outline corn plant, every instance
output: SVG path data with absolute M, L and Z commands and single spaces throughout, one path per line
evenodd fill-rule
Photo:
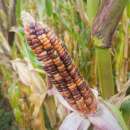
M 129 39 L 130 29 L 129 21 L 130 15 L 130 1 L 124 0 L 69 0 L 71 1 L 63 0 L 38 0 L 40 1 L 34 0 L 0 0 L 0 18 L 1 22 L 0 29 L 0 92 L 1 98 L 0 102 L 7 100 L 10 113 L 6 116 L 7 111 L 4 106 L 0 110 L 4 114 L 0 121 L 0 129 L 6 130 L 10 127 L 11 130 L 17 129 L 22 130 L 29 130 L 33 129 L 46 130 L 53 130 L 62 129 L 73 130 L 77 128 L 83 129 L 98 129 L 106 127 L 110 130 L 113 128 L 114 130 L 122 128 L 123 130 L 127 129 L 119 111 L 119 109 L 122 113 L 126 123 L 129 127 L 129 83 L 130 85 L 129 76 L 130 68 L 129 55 L 130 57 L 129 49 L 130 37 Z M 25 35 L 21 17 L 21 13 L 24 9 L 33 16 L 37 24 L 34 26 L 33 24 L 26 26 Z M 95 96 L 95 89 L 97 89 L 99 94 L 104 99 L 100 99 Z M 108 128 L 110 121 L 115 123 L 111 128 Z M 104 114 L 98 113 L 97 108 L 99 108 Z M 101 122 L 98 125 L 97 121 L 100 117 Z M 40 29 L 36 31 L 31 26 L 38 28 Z M 42 23 L 47 24 L 49 27 L 42 25 Z M 31 22 L 30 18 L 27 22 Z M 78 119 L 78 123 L 74 122 Z M 71 128 L 68 124 L 71 123 Z M 46 30 L 45 32 L 39 30 Z M 95 113 L 93 116 L 90 114 Z M 52 33 L 51 30 L 55 30 Z M 57 90 L 54 89 L 55 86 Z M 106 121 L 108 125 L 104 122 Z

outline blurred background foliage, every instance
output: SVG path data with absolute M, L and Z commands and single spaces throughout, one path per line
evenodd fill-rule
M 47 95 L 47 87 L 48 85 L 47 78 L 35 56 L 31 51 L 26 42 L 24 35 L 22 23 L 21 18 L 21 11 L 25 10 L 29 12 L 37 19 L 51 27 L 63 41 L 72 57 L 75 63 L 79 68 L 82 74 L 92 87 L 98 87 L 98 82 L 96 65 L 95 54 L 95 49 L 91 35 L 92 24 L 93 20 L 96 15 L 97 11 L 101 4 L 103 0 L 0 0 L 0 22 L 1 20 L 0 29 L 0 130 L 56 130 L 68 112 L 56 99 L 55 97 Z M 120 102 L 121 98 L 119 98 L 120 96 L 125 97 L 126 95 L 129 96 L 130 92 L 128 89 L 130 85 L 130 50 L 130 28 L 130 2 L 124 12 L 118 27 L 114 35 L 113 40 L 113 45 L 110 50 L 112 58 L 113 74 L 115 85 L 115 89 L 117 94 L 112 98 L 112 102 Z M 130 104 L 129 100 L 123 98 L 124 101 L 121 106 L 121 110 L 128 125 L 130 125 L 130 116 L 127 114 Z

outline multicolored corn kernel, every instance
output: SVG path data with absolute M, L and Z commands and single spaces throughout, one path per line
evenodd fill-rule
M 43 62 L 44 65 L 43 68 L 48 75 L 50 81 L 51 81 L 50 83 L 54 84 L 57 88 L 60 93 L 61 93 L 63 97 L 71 101 L 68 103 L 70 103 L 73 108 L 73 105 L 75 109 L 78 109 L 77 105 L 76 107 L 76 102 L 72 102 L 72 100 L 74 101 L 73 97 L 69 90 L 67 88 L 66 84 L 65 84 L 63 79 L 61 79 L 61 76 L 60 76 L 58 71 L 54 63 L 53 64 L 53 59 L 51 59 L 51 55 L 49 55 L 54 53 L 50 50 L 45 50 L 43 45 L 41 43 L 38 37 L 38 35 L 40 35 L 44 32 L 39 33 L 35 30 L 34 32 L 33 30 L 35 29 L 39 30 L 35 27 L 37 26 L 34 24 L 30 24 L 30 26 L 25 27 L 25 33 L 30 46 L 31 47 L 33 51 L 36 55 L 39 61 Z M 64 90 L 68 93 L 65 95 L 64 96 L 61 92 L 65 91 Z M 37 46 L 34 45 L 37 44 Z M 39 27 L 40 32 L 42 29 L 40 31 L 40 29 Z M 35 26 L 34 26 L 32 25 L 35 25 Z M 31 33 L 33 32 L 33 34 Z M 70 99 L 71 96 L 71 100 Z M 34 33 L 35 32 L 35 35 Z M 35 41 L 37 42 L 34 42 Z
M 25 24 L 25 33 L 29 44 L 33 51 L 36 55 L 39 61 L 43 62 L 44 65 L 43 68 L 47 74 L 49 78 L 51 84 L 54 84 L 58 90 L 68 103 L 75 109 L 80 112 L 84 114 L 89 114 L 96 111 L 96 102 L 95 98 L 93 94 L 81 75 L 80 74 L 77 68 L 73 63 L 71 58 L 67 50 L 60 39 L 47 27 L 45 27 L 38 23 L 34 22 L 33 22 L 28 25 L 27 27 Z

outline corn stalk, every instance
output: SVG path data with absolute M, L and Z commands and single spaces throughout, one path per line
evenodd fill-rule
M 112 73 L 111 55 L 109 51 L 109 49 L 111 46 L 111 42 L 113 34 L 117 26 L 124 9 L 127 2 L 127 0 L 105 0 L 107 1 L 103 1 L 103 3 L 99 11 L 98 12 L 93 25 L 93 34 L 95 43 L 96 53 L 97 67 L 99 83 L 100 88 L 102 96 L 105 98 L 107 98 L 115 94 L 115 87 Z
M 115 67 L 116 71 L 116 77 L 117 89 L 119 92 L 122 88 L 123 90 L 123 84 L 127 81 L 128 71 L 127 73 L 128 69 L 128 31 L 129 29 L 128 24 L 129 20 L 127 14 L 127 10 L 125 9 L 122 19 L 120 26 L 120 28 L 118 32 L 118 44 L 119 44 L 117 48 L 117 51 L 115 56 L 116 62 L 115 66 L 116 68 Z

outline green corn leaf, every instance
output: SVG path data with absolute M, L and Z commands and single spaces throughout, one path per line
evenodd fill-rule
M 18 21 L 19 23 L 21 12 L 21 1 L 20 0 L 16 0 L 16 18 Z
M 20 107 L 17 107 L 13 109 L 13 110 L 15 117 L 16 121 L 18 122 L 22 122 L 22 114 L 19 108 Z
M 127 7 L 127 15 L 130 19 L 130 0 L 128 0 Z
M 87 0 L 87 14 L 90 21 L 91 23 L 92 21 L 95 16 L 97 12 L 97 10 L 99 6 L 99 0 Z
M 51 16 L 53 11 L 52 6 L 52 0 L 46 0 L 45 2 L 47 15 L 50 16 Z
M 10 100 L 12 107 L 16 108 L 14 107 L 18 106 L 18 101 L 20 96 L 20 92 L 19 87 L 14 84 L 13 84 L 9 87 L 8 92 L 8 94 L 10 98 Z
M 120 34 L 119 38 L 120 36 L 120 39 L 118 43 L 118 47 L 119 47 L 117 51 L 116 58 L 116 65 L 115 63 L 117 73 L 118 73 L 121 74 L 119 73 L 123 64 L 123 59 L 124 61 L 123 57 L 124 59 L 123 55 L 124 57 L 124 49 L 125 45 L 124 42 L 125 40 L 124 39 L 125 37 L 123 32 L 120 32 L 119 36 Z

